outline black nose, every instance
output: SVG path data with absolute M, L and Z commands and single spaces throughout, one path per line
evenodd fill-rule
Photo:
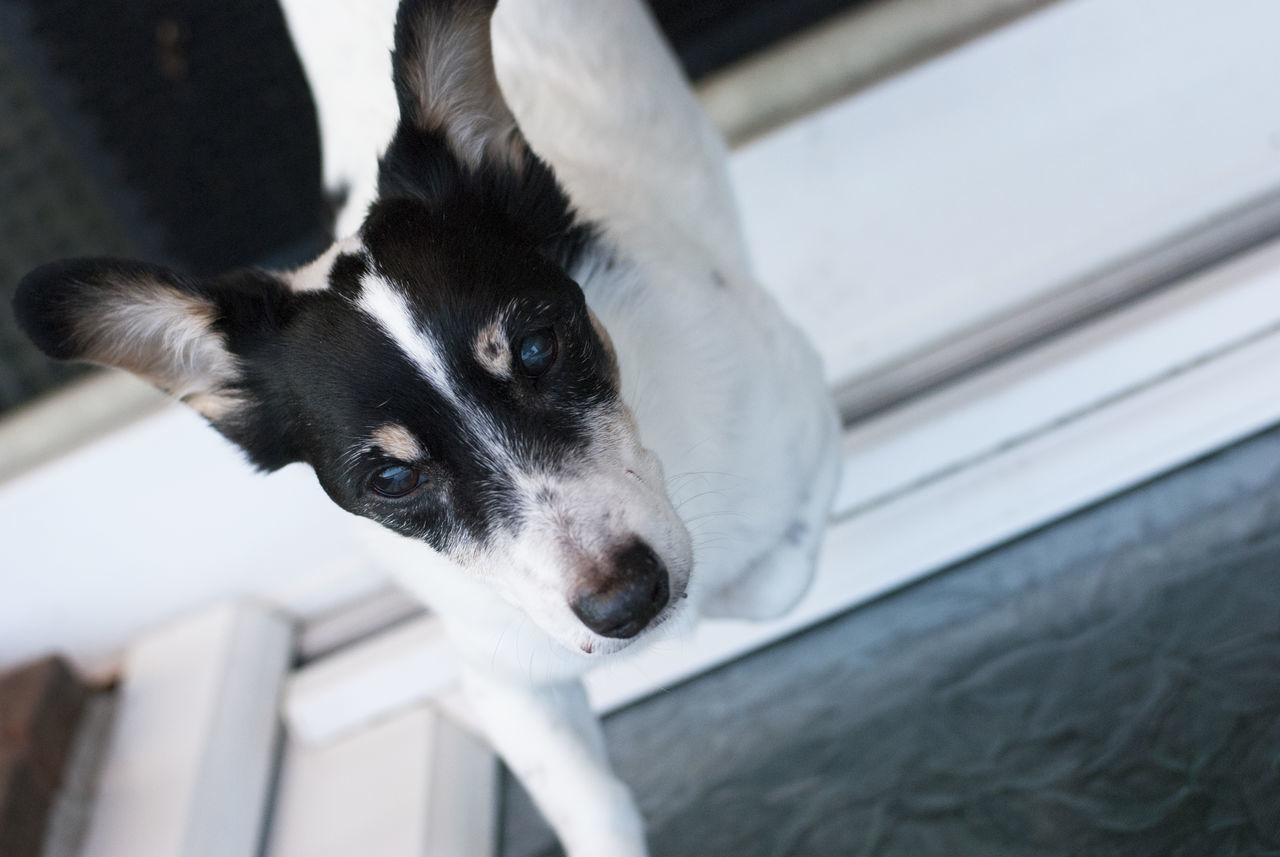
M 669 600 L 668 574 L 662 562 L 648 545 L 637 540 L 614 555 L 609 566 L 603 569 L 596 579 L 576 595 L 570 606 L 573 611 L 588 628 L 602 636 L 621 639 L 635 636 L 659 613 Z

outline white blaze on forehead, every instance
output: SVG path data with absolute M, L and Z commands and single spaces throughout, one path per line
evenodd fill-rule
M 435 389 L 454 403 L 459 403 L 444 356 L 438 342 L 417 324 L 404 297 L 382 277 L 373 275 L 364 277 L 358 307 L 371 317 Z
M 403 426 L 395 423 L 390 423 L 382 425 L 371 434 L 371 441 L 389 455 L 402 461 L 413 462 L 421 459 L 424 455 L 423 448 L 413 433 Z
M 491 415 L 470 398 L 459 393 L 439 341 L 417 323 L 404 296 L 381 276 L 371 275 L 363 278 L 358 307 L 372 318 L 433 388 L 459 411 L 466 426 L 472 430 L 477 447 L 484 452 L 493 466 L 510 474 L 518 469 L 509 447 Z

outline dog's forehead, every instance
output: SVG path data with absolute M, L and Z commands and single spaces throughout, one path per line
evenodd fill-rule
M 429 311 L 389 280 L 376 272 L 369 272 L 363 277 L 355 305 L 385 336 L 431 387 L 452 402 L 458 401 L 456 362 L 457 356 L 449 354 L 449 346 L 439 319 L 433 319 Z M 474 320 L 470 326 L 479 326 Z M 472 317 L 484 314 L 477 312 Z
M 445 205 L 429 205 L 415 200 L 397 199 L 380 201 L 373 206 L 361 230 L 364 251 L 374 270 L 387 280 L 406 290 L 426 308 L 456 306 L 481 307 L 499 302 L 514 290 L 562 289 L 565 280 L 505 218 L 488 207 L 462 196 Z
M 551 309 L 551 303 L 539 296 L 536 287 L 521 295 L 505 288 L 483 264 L 469 265 L 455 253 L 432 253 L 430 235 L 425 240 L 382 242 L 373 248 L 357 236 L 337 243 L 309 265 L 288 275 L 288 282 L 310 308 L 308 324 L 304 326 L 311 351 L 341 346 L 345 350 L 384 353 L 389 347 L 414 366 L 422 378 L 443 391 L 451 385 L 449 367 L 469 358 L 493 372 L 495 358 L 505 353 L 508 325 L 516 309 Z
M 318 432 L 340 438 L 353 449 L 375 446 L 389 453 L 413 447 L 403 439 L 410 434 L 422 448 L 443 444 L 476 448 L 478 438 L 494 459 L 508 456 L 501 448 L 515 427 L 499 413 L 505 407 L 501 392 L 487 398 L 473 386 L 477 373 L 502 382 L 513 378 L 511 338 L 523 329 L 516 317 L 520 308 L 533 312 L 546 307 L 538 298 L 489 295 L 484 299 L 444 299 L 427 287 L 412 288 L 385 275 L 364 246 L 348 241 L 328 261 L 327 288 L 312 288 L 303 296 L 309 308 L 298 328 L 297 347 L 290 355 L 290 373 Z M 397 426 L 397 443 L 382 443 L 391 436 L 381 431 L 381 439 L 372 435 L 387 424 Z M 319 443 L 332 454 L 343 452 L 329 437 Z M 307 283 L 315 283 L 321 273 L 308 270 Z
M 455 252 L 435 253 L 428 241 L 417 247 L 404 237 L 393 246 L 363 237 L 344 242 L 306 272 L 307 290 L 299 290 L 296 345 L 287 360 L 302 446 L 330 495 L 348 509 L 365 515 L 369 480 L 391 461 L 407 463 L 430 474 L 429 501 L 417 518 L 406 512 L 372 514 L 376 519 L 400 532 L 428 538 L 433 545 L 483 545 L 499 533 L 515 533 L 526 518 L 529 499 L 547 479 L 571 478 L 606 443 L 600 427 L 616 423 L 619 403 L 610 361 L 590 322 L 582 294 L 558 267 L 534 282 L 504 288 L 500 278 L 522 277 L 527 268 L 506 260 L 470 262 Z M 540 387 L 518 369 L 521 338 L 551 329 L 559 340 L 557 371 Z M 483 281 L 466 284 L 468 274 Z
M 359 235 L 340 243 L 294 277 L 302 304 L 308 305 L 290 361 L 300 382 L 313 463 L 329 457 L 347 458 L 373 448 L 403 460 L 415 449 L 478 474 L 505 474 L 570 460 L 572 450 L 585 441 L 589 415 L 610 408 L 615 399 L 603 349 L 590 325 L 583 292 L 565 272 L 495 218 L 466 205 L 443 212 L 412 201 L 394 200 L 375 204 Z M 517 354 L 522 337 L 550 328 L 560 336 L 561 367 L 554 386 L 535 393 L 520 377 Z

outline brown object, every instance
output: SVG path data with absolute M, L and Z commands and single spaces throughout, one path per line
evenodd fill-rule
M 38 857 L 42 847 L 47 819 L 72 744 L 88 692 L 61 658 L 50 657 L 20 667 L 0 676 L 0 854 L 4 857 Z
M 6 750 L 0 749 L 0 855 L 7 857 L 40 857 L 47 820 L 52 803 L 52 796 L 41 784 L 26 760 L 9 755 Z

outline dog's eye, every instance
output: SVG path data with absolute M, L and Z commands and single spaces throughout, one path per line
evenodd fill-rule
M 553 330 L 547 328 L 527 335 L 520 342 L 518 347 L 519 359 L 522 368 L 527 375 L 534 377 L 541 375 L 549 369 L 556 357 L 557 345 L 556 338 Z
M 376 493 L 389 498 L 395 498 L 402 497 L 410 493 L 425 481 L 423 476 L 415 469 L 404 465 L 392 465 L 383 468 L 375 473 L 370 480 L 369 487 Z

